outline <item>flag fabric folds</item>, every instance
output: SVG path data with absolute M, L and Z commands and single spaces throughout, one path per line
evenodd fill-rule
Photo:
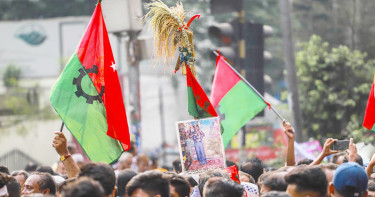
M 375 132 L 375 126 L 374 128 L 375 120 L 375 94 L 374 90 L 375 80 L 375 76 L 374 74 L 374 78 L 371 89 L 368 99 L 367 105 L 364 118 L 363 125 L 366 128 Z
M 51 104 L 62 120 L 67 128 L 80 144 L 90 159 L 90 160 L 111 163 L 117 160 L 123 151 L 130 149 L 130 137 L 126 114 L 116 67 L 102 13 L 100 3 L 98 3 L 83 37 L 76 51 L 72 56 L 52 89 L 50 96 L 50 100 Z
M 186 66 L 186 72 L 187 70 L 186 76 L 187 80 L 188 96 L 188 110 L 189 114 L 196 118 L 201 118 L 214 117 L 218 116 L 215 110 L 207 96 L 198 82 L 193 75 L 189 67 L 190 66 Z
M 252 118 L 260 112 L 267 106 L 263 99 L 256 94 L 251 87 L 248 86 L 228 65 L 223 59 L 225 59 L 220 55 L 219 55 L 216 62 L 216 66 L 210 99 L 212 104 L 220 118 L 222 126 L 225 129 L 222 135 L 225 148 L 232 138 L 237 132 L 243 126 Z

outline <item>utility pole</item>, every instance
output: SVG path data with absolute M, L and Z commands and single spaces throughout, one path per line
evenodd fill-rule
M 238 55 L 239 61 L 238 59 L 241 75 L 245 77 L 246 77 L 246 72 L 245 68 L 246 64 L 245 60 L 246 56 L 246 43 L 245 36 L 246 22 L 244 6 L 244 0 L 239 0 L 239 5 L 241 5 L 237 8 L 238 20 L 238 38 L 235 40 L 238 40 Z M 244 162 L 247 158 L 245 147 L 246 143 L 246 125 L 242 127 L 241 132 L 242 132 L 241 139 L 241 143 L 239 143 L 239 154 L 240 162 Z
M 287 82 L 289 107 L 290 107 L 292 115 L 292 121 L 296 134 L 296 141 L 301 143 L 302 139 L 302 118 L 299 104 L 298 85 L 296 74 L 295 57 L 294 50 L 294 46 L 292 34 L 291 17 L 291 6 L 289 0 L 280 0 L 281 21 L 283 38 L 284 48 L 284 58 L 287 70 Z
M 134 140 L 139 144 L 136 144 L 137 148 L 140 148 L 141 138 L 141 116 L 140 93 L 140 83 L 139 78 L 140 74 L 139 69 L 139 65 L 141 58 L 141 51 L 139 42 L 137 38 L 140 31 L 127 31 L 128 38 L 127 47 L 127 63 L 129 67 L 128 74 L 129 79 L 130 105 L 132 106 L 130 120 L 131 118 L 131 126 L 134 130 L 133 131 L 135 135 L 136 139 Z
M 162 154 L 163 164 L 165 165 L 167 164 L 166 157 L 166 149 L 165 151 L 166 146 L 166 142 L 165 127 L 164 113 L 163 98 L 163 91 L 161 85 L 159 85 L 159 107 L 160 119 L 161 129 L 162 147 Z
M 141 45 L 138 37 L 144 25 L 138 20 L 143 16 L 142 9 L 142 0 L 106 0 L 101 3 L 103 11 L 103 15 L 105 20 L 108 32 L 115 33 L 118 39 L 119 45 L 124 31 L 126 33 L 128 40 L 126 44 L 128 73 L 129 81 L 129 106 L 131 106 L 130 115 L 131 124 L 130 125 L 130 132 L 135 135 L 135 139 L 130 139 L 136 142 L 135 146 L 140 150 L 141 138 L 141 110 L 140 99 L 139 64 L 142 58 L 141 49 Z M 120 67 L 121 74 L 125 70 Z M 119 56 L 120 54 L 120 48 L 118 48 Z M 118 63 L 121 64 L 120 57 Z

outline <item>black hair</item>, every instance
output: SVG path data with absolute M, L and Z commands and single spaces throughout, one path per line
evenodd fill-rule
M 178 157 L 178 159 L 175 159 L 172 163 L 173 168 L 176 173 L 181 173 L 182 171 L 181 161 Z
M 132 178 L 126 187 L 126 192 L 130 197 L 136 189 L 141 189 L 149 195 L 152 196 L 158 195 L 158 193 L 162 197 L 169 197 L 170 193 L 169 182 L 168 180 L 162 173 L 154 171 L 149 171 L 142 173 Z
M 78 178 L 75 177 L 67 179 L 56 186 L 57 191 L 60 193 L 62 193 L 65 189 L 68 184 L 77 180 L 77 179 Z
M 16 177 L 14 176 L 23 175 L 25 180 L 29 177 L 29 173 L 27 173 L 27 172 L 23 170 L 18 170 L 20 171 L 13 171 L 11 174 L 11 176 Z
M 356 161 L 355 162 L 361 166 L 363 166 L 363 160 L 361 156 L 357 154 L 356 159 Z M 348 163 L 348 159 L 349 160 L 347 155 L 346 155 L 343 160 L 343 163 Z
M 134 171 L 130 169 L 126 169 L 126 170 L 120 172 L 117 179 L 117 195 L 115 196 L 121 196 L 126 194 L 126 189 L 125 191 L 126 186 L 131 179 L 138 174 Z
M 373 180 L 369 180 L 368 183 L 368 191 L 375 191 L 375 181 Z
M 29 173 L 32 172 L 33 172 L 37 169 L 38 165 L 32 162 L 30 162 L 25 166 L 24 170 Z
M 210 178 L 205 185 L 203 192 L 205 197 L 240 197 L 243 195 L 244 191 L 243 187 L 239 184 L 231 180 L 218 178 Z
M 56 186 L 54 180 L 50 174 L 49 173 L 41 172 L 34 172 L 30 175 L 37 175 L 41 178 L 40 179 L 37 183 L 39 185 L 39 189 L 40 191 L 45 189 L 49 189 L 49 193 L 52 195 L 55 195 L 56 193 Z
M 92 163 L 87 163 L 82 166 L 78 177 L 83 177 L 83 176 L 92 178 L 100 183 L 104 190 L 105 195 L 110 195 L 113 191 L 114 187 L 115 189 L 116 179 L 115 174 L 113 170 L 108 164 L 104 163 L 98 163 L 90 162 Z
M 4 166 L 5 165 L 0 165 L 0 172 L 4 173 L 8 175 L 10 175 L 10 173 L 8 167 Z
M 248 161 L 241 164 L 240 169 L 242 171 L 252 176 L 257 183 L 258 181 L 259 176 L 263 173 L 264 166 L 262 161 L 261 160 L 257 158 L 255 158 L 248 160 Z
M 312 163 L 313 161 L 313 160 L 305 158 L 297 162 L 296 166 L 297 164 L 297 166 L 302 165 L 308 165 Z
M 291 172 L 286 175 L 285 179 L 288 184 L 294 184 L 297 186 L 297 190 L 300 191 L 311 191 L 318 192 L 321 196 L 325 196 L 327 192 L 327 187 L 328 185 L 325 173 L 323 171 L 320 167 L 300 166 L 297 166 L 299 167 L 294 168 Z
M 96 181 L 90 178 L 86 177 L 81 177 L 75 181 L 67 184 L 62 192 L 62 197 L 103 197 L 104 193 L 104 191 L 101 185 Z
M 0 188 L 4 187 L 10 180 L 10 176 L 5 173 L 0 172 Z
M 173 176 L 172 177 L 170 180 L 170 185 L 174 187 L 176 192 L 177 192 L 179 196 L 183 197 L 191 195 L 190 194 L 190 185 L 188 181 L 181 176 L 177 175 Z
M 239 169 L 239 167 L 235 162 L 228 160 L 226 160 L 226 166 L 229 167 L 234 165 L 238 168 L 236 169 Z
M 10 177 L 9 180 L 9 181 L 6 186 L 8 191 L 9 197 L 20 197 L 21 195 L 21 186 L 14 177 Z
M 198 184 L 195 179 L 191 176 L 190 175 L 187 179 L 187 180 L 189 183 L 191 187 L 193 187 L 197 185 L 198 185 Z
M 319 164 L 319 167 L 323 170 L 335 170 L 337 169 L 339 165 L 332 163 L 326 163 L 322 164 Z
M 35 171 L 38 172 L 42 172 L 49 173 L 51 175 L 55 175 L 55 173 L 51 167 L 47 165 L 43 165 L 39 166 Z
M 286 181 L 285 180 L 284 175 L 286 174 L 285 172 L 273 171 L 272 172 L 268 172 L 264 177 L 261 183 L 262 184 L 267 187 L 271 189 L 269 190 L 276 191 L 286 191 L 288 185 Z
M 199 191 L 201 196 L 203 196 L 203 190 L 204 186 L 208 180 L 209 178 L 216 177 L 221 177 L 226 179 L 230 179 L 229 175 L 226 173 L 222 171 L 218 170 L 213 170 L 215 171 L 209 171 L 202 174 L 200 174 L 200 176 L 198 186 Z

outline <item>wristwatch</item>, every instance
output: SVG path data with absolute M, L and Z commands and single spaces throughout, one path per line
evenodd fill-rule
M 72 155 L 68 154 L 64 156 L 60 156 L 60 161 L 64 161 Z

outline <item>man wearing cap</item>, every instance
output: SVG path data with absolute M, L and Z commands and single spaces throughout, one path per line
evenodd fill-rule
M 333 183 L 330 184 L 329 189 L 331 196 L 338 197 L 367 197 L 368 193 L 367 194 L 368 178 L 366 172 L 363 167 L 354 162 L 349 162 L 343 164 L 338 167 L 334 174 Z

